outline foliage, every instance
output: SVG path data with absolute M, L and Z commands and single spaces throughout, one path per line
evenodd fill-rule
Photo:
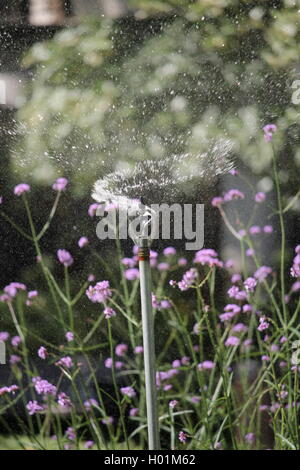
M 232 260 L 220 260 L 215 250 L 206 248 L 196 252 L 192 262 L 178 256 L 174 247 L 168 247 L 163 253 L 151 252 L 153 287 L 152 302 L 156 326 L 157 366 L 157 382 L 162 449 L 255 449 L 270 448 L 287 450 L 299 449 L 299 379 L 300 245 L 296 246 L 292 260 L 286 256 L 286 214 L 291 207 L 283 204 L 279 182 L 277 157 L 272 152 L 272 161 L 278 206 L 270 208 L 272 219 L 279 219 L 281 239 L 280 266 L 278 273 L 273 265 L 264 266 L 259 256 L 261 237 L 272 237 L 273 228 L 268 223 L 263 227 L 252 224 L 255 216 L 268 201 L 265 194 L 252 188 L 251 201 L 254 213 L 245 223 L 238 213 L 243 210 L 245 194 L 234 188 L 212 200 L 212 206 L 219 211 L 228 230 L 240 243 L 243 264 L 240 270 Z M 130 257 L 123 257 L 120 240 L 116 239 L 116 256 L 111 254 L 107 264 L 99 254 L 96 260 L 103 266 L 92 276 L 86 272 L 79 288 L 73 270 L 78 258 L 66 250 L 57 250 L 57 264 L 63 272 L 63 282 L 59 281 L 45 254 L 41 241 L 53 222 L 54 215 L 69 181 L 62 177 L 53 186 L 56 197 L 48 219 L 41 229 L 36 228 L 29 201 L 30 185 L 22 183 L 15 187 L 14 194 L 22 199 L 28 219 L 28 228 L 25 232 L 4 209 L 0 213 L 35 249 L 40 275 L 35 284 L 11 283 L 5 287 L 0 298 L 4 314 L 10 319 L 9 332 L 0 331 L 0 339 L 6 343 L 9 356 L 9 372 L 7 381 L 0 386 L 0 419 L 4 429 L 14 435 L 8 416 L 14 418 L 26 440 L 16 435 L 17 446 L 39 448 L 80 449 L 84 446 L 100 449 L 139 448 L 147 447 L 145 397 L 145 381 L 142 356 L 142 332 L 139 302 L 139 274 L 135 247 Z M 33 318 L 42 318 L 46 315 L 58 329 L 58 334 L 50 339 L 50 331 L 41 333 L 39 322 L 30 324 Z M 277 126 L 270 124 L 265 129 L 266 147 L 272 147 L 271 141 Z M 89 250 L 90 241 L 84 237 L 79 243 L 79 250 Z M 111 272 L 112 259 L 118 260 L 119 274 Z M 219 294 L 225 284 L 228 289 L 225 303 Z M 37 351 L 32 351 L 32 340 L 39 342 Z M 55 444 L 49 445 L 49 438 L 55 434 Z M 106 211 L 115 210 L 109 202 Z M 240 179 L 234 170 L 231 178 Z M 95 210 L 94 204 L 89 211 L 92 216 Z
M 136 18 L 124 18 L 113 22 L 106 20 L 94 20 L 60 31 L 53 40 L 35 45 L 23 60 L 26 67 L 33 67 L 32 81 L 29 85 L 27 95 L 19 113 L 23 135 L 14 163 L 20 170 L 41 180 L 66 170 L 75 177 L 78 192 L 82 194 L 84 184 L 91 184 L 95 176 L 124 162 L 150 157 L 162 158 L 166 155 L 188 151 L 198 152 L 204 149 L 208 138 L 222 136 L 234 141 L 236 155 L 256 174 L 268 173 L 272 155 L 256 137 L 263 123 L 277 120 L 281 129 L 280 148 L 282 152 L 281 182 L 289 180 L 286 190 L 287 196 L 296 183 L 295 171 L 299 166 L 299 112 L 296 105 L 291 102 L 299 48 L 299 21 L 295 19 L 299 8 L 298 1 L 275 2 L 226 0 L 190 2 L 173 1 L 131 2 L 136 12 Z

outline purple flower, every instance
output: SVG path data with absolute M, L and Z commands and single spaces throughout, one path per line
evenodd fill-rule
M 13 347 L 18 347 L 21 343 L 22 342 L 20 337 L 18 336 L 14 336 L 13 338 L 12 336 L 11 343 Z
M 194 285 L 198 275 L 197 272 L 198 271 L 194 268 L 192 268 L 186 272 L 183 276 L 181 281 L 178 282 L 178 286 L 181 291 L 185 291 L 189 289 L 192 285 Z
M 269 328 L 270 325 L 269 324 L 266 320 L 265 317 L 261 317 L 259 320 L 260 324 L 259 322 L 259 325 L 257 329 L 261 332 L 264 331 Z
M 84 448 L 88 450 L 89 449 L 91 449 L 94 445 L 94 441 L 90 440 L 88 441 L 86 441 L 85 445 L 84 443 Z
M 116 355 L 121 357 L 126 355 L 128 348 L 129 347 L 125 344 L 118 344 L 115 349 L 115 351 Z
M 22 195 L 22 194 L 30 191 L 30 187 L 29 185 L 25 183 L 22 183 L 15 186 L 14 190 L 14 194 L 18 196 Z
M 132 281 L 133 281 L 139 278 L 139 269 L 135 268 L 130 268 L 126 270 L 125 269 L 124 275 L 127 280 Z
M 236 273 L 232 275 L 231 280 L 232 284 L 234 284 L 240 281 L 241 281 L 241 275 L 237 273 Z
M 245 304 L 243 307 L 243 313 L 247 313 L 252 311 L 253 309 L 253 307 L 249 304 Z
M 136 266 L 136 262 L 135 258 L 130 258 L 126 257 L 122 259 L 121 262 L 125 267 L 130 268 L 134 268 L 135 264 Z
M 170 269 L 170 265 L 169 264 L 165 262 L 162 262 L 157 265 L 157 269 L 161 272 L 164 272 L 169 270 Z
M 136 392 L 135 391 L 132 387 L 128 386 L 126 387 L 121 387 L 120 392 L 121 390 L 122 395 L 126 396 L 130 398 L 132 398 L 136 396 Z
M 9 333 L 7 332 L 0 332 L 0 341 L 5 342 L 9 339 Z
M 78 244 L 79 248 L 83 248 L 84 246 L 88 245 L 89 241 L 87 237 L 83 236 L 78 240 Z
M 183 267 L 187 265 L 187 259 L 182 257 L 178 259 L 178 266 Z
M 45 360 L 48 354 L 47 349 L 43 346 L 41 346 L 38 351 L 38 356 L 43 360 Z
M 39 395 L 48 395 L 55 396 L 57 392 L 57 388 L 46 380 L 42 379 L 39 377 L 34 377 L 32 380 L 33 383 L 36 391 Z
M 99 407 L 99 405 L 98 401 L 92 398 L 89 399 L 84 402 L 84 406 L 87 412 L 89 412 L 91 411 L 93 407 Z
M 174 256 L 176 253 L 176 249 L 173 247 L 166 247 L 163 251 L 164 256 Z
M 264 138 L 266 142 L 270 142 L 272 140 L 273 134 L 274 133 L 277 131 L 277 126 L 274 124 L 268 124 L 263 127 L 264 134 Z
M 186 443 L 187 437 L 186 433 L 184 431 L 180 431 L 178 437 L 179 441 L 183 443 Z
M 273 232 L 273 227 L 271 225 L 267 225 L 263 227 L 263 229 L 264 233 L 265 233 L 269 234 Z
M 198 370 L 211 370 L 215 368 L 216 364 L 213 362 L 209 360 L 207 360 L 203 362 L 198 364 Z
M 86 292 L 87 297 L 94 303 L 104 303 L 112 294 L 110 287 L 109 281 L 104 280 L 104 281 L 99 282 L 94 286 L 89 286 L 89 287 Z
M 172 410 L 173 409 L 177 406 L 178 402 L 177 400 L 173 400 L 169 402 L 169 406 Z
M 224 201 L 227 202 L 234 200 L 240 199 L 244 199 L 245 197 L 244 193 L 243 193 L 237 189 L 230 189 L 224 196 Z
M 21 357 L 17 355 L 11 355 L 10 358 L 9 363 L 12 365 L 14 365 L 20 362 L 21 362 Z
M 113 359 L 110 357 L 108 358 L 104 361 L 104 364 L 107 369 L 108 368 L 112 368 L 113 363 Z
M 138 408 L 131 408 L 129 412 L 129 415 L 132 417 L 137 416 L 139 411 Z
M 300 289 L 300 281 L 298 281 L 294 283 L 293 284 L 291 287 L 291 292 L 298 292 Z
M 19 388 L 17 385 L 12 385 L 8 387 L 7 386 L 0 388 L 0 396 L 4 395 L 8 393 L 8 394 L 12 393 L 14 395 L 17 390 L 18 392 Z
M 241 290 L 236 286 L 232 286 L 228 291 L 228 294 L 230 298 L 233 298 L 237 300 L 244 300 L 248 297 L 247 296 L 246 292 Z
M 144 350 L 143 346 L 136 346 L 134 350 L 135 354 L 142 354 Z
M 43 406 L 39 405 L 38 402 L 34 400 L 35 401 L 29 401 L 26 407 L 28 411 L 31 416 L 39 412 L 44 410 Z
M 70 342 L 72 342 L 74 339 L 74 334 L 70 331 L 68 332 L 67 332 L 65 336 L 67 341 Z
M 66 357 L 62 357 L 55 365 L 67 368 L 68 369 L 72 367 L 73 366 L 73 362 L 71 357 L 69 356 L 64 356 Z
M 177 368 L 181 367 L 181 361 L 178 359 L 177 359 L 172 362 L 172 366 L 173 368 Z
M 224 199 L 221 197 L 214 197 L 211 202 L 211 205 L 214 207 L 218 207 L 224 203 Z
M 296 254 L 295 258 L 293 260 L 293 265 L 291 269 L 291 273 L 292 277 L 296 277 L 294 278 L 300 277 L 300 253 L 298 249 L 299 245 L 298 245 L 295 250 Z
M 31 290 L 33 291 L 29 291 L 28 294 L 28 299 L 32 299 L 37 297 L 38 295 L 38 291 L 36 290 Z
M 166 300 L 161 300 L 159 308 L 163 310 L 165 309 L 169 309 L 171 308 L 171 304 L 169 300 L 165 299 Z
M 229 347 L 232 346 L 236 346 L 240 344 L 240 339 L 238 337 L 234 336 L 230 336 L 230 338 L 229 336 L 225 343 L 225 346 Z
M 52 189 L 56 191 L 61 191 L 65 190 L 67 185 L 68 185 L 68 180 L 66 178 L 62 177 L 59 177 L 52 186 Z
M 270 361 L 270 357 L 266 355 L 264 355 L 261 357 L 262 361 L 267 362 L 268 362 Z
M 190 358 L 186 356 L 183 356 L 181 359 L 181 363 L 184 367 L 185 366 L 189 365 L 190 361 Z
M 106 307 L 103 312 L 104 314 L 105 319 L 109 319 L 114 316 L 116 316 L 116 312 L 110 307 Z
M 101 420 L 102 424 L 109 425 L 113 424 L 114 419 L 113 418 L 112 416 L 107 416 L 109 417 L 104 418 Z
M 255 438 L 255 434 L 253 433 L 249 433 L 245 435 L 245 440 L 248 444 L 252 444 L 254 442 Z
M 247 291 L 252 292 L 254 292 L 254 290 L 257 284 L 257 282 L 254 278 L 250 277 L 249 277 L 244 281 L 244 285 Z
M 264 192 L 258 192 L 255 196 L 255 201 L 258 203 L 264 202 L 266 198 L 266 196 Z
M 195 404 L 199 403 L 201 400 L 201 398 L 197 396 L 192 396 L 191 398 L 191 402 Z
M 4 292 L 11 298 L 10 300 L 16 296 L 18 292 L 18 290 L 26 290 L 26 286 L 22 283 L 16 282 L 11 282 L 10 284 L 4 287 Z
M 251 257 L 253 256 L 255 252 L 254 251 L 252 248 L 248 248 L 246 251 L 246 255 L 247 257 Z
M 76 440 L 76 434 L 74 428 L 70 427 L 66 430 L 66 436 L 69 440 L 73 441 Z
M 242 323 L 237 323 L 232 329 L 233 332 L 246 332 L 248 329 L 248 327 Z
M 255 225 L 256 226 L 253 226 L 249 228 L 249 232 L 251 235 L 255 235 L 261 233 L 261 229 L 260 227 Z
M 70 398 L 63 392 L 62 392 L 58 395 L 58 399 L 57 401 L 60 406 L 66 408 L 70 408 L 72 407 L 72 403 Z
M 272 268 L 271 268 L 267 266 L 262 266 L 254 273 L 254 277 L 260 282 L 262 282 L 271 272 L 272 274 Z
M 215 250 L 211 249 L 203 249 L 196 252 L 195 257 L 193 261 L 194 263 L 198 263 L 202 265 L 207 265 L 210 267 L 216 266 L 219 267 L 223 267 L 223 263 L 216 257 L 218 256 Z
M 59 249 L 57 252 L 57 256 L 60 263 L 61 263 L 66 267 L 68 267 L 72 265 L 74 260 L 73 260 L 72 256 L 67 250 L 63 249 Z
M 90 205 L 88 209 L 88 214 L 90 217 L 94 217 L 96 215 L 97 211 L 98 208 L 102 207 L 101 204 L 95 203 L 94 203 Z

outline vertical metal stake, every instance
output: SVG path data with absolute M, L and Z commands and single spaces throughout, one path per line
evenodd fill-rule
M 156 378 L 155 355 L 154 322 L 152 307 L 151 280 L 151 274 L 149 258 L 150 256 L 147 240 L 142 240 L 142 245 L 139 249 L 138 256 L 139 260 L 140 282 L 142 318 L 143 334 L 144 360 L 145 375 L 146 397 L 148 432 L 148 444 L 149 450 L 160 450 L 158 418 L 157 401 Z

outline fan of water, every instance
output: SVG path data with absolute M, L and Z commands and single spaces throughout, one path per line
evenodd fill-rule
M 193 195 L 199 185 L 206 186 L 214 181 L 218 176 L 227 172 L 234 166 L 231 156 L 232 144 L 229 140 L 221 140 L 209 143 L 206 153 L 194 155 L 188 153 L 180 155 L 175 155 L 161 159 L 139 161 L 133 168 L 112 172 L 96 182 L 92 196 L 98 202 L 112 201 L 120 205 L 127 200 L 141 200 L 146 205 L 155 204 L 181 202 Z

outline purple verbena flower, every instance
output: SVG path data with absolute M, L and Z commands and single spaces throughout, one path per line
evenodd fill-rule
M 224 201 L 227 202 L 234 200 L 242 199 L 246 198 L 245 197 L 244 193 L 243 193 L 237 189 L 230 189 L 224 196 Z
M 263 192 L 260 192 L 256 193 L 255 197 L 255 201 L 258 203 L 261 203 L 265 201 L 266 197 L 265 193 Z
M 103 312 L 104 314 L 105 319 L 109 319 L 113 317 L 113 316 L 117 316 L 116 315 L 115 309 L 114 311 L 111 307 L 106 307 Z
M 198 364 L 198 370 L 211 370 L 215 368 L 216 364 L 213 362 L 209 360 L 207 360 L 203 362 Z
M 68 342 L 72 342 L 74 339 L 74 334 L 70 331 L 68 331 L 65 336 L 67 341 Z
M 29 185 L 25 183 L 22 183 L 15 186 L 14 190 L 14 194 L 18 196 L 19 196 L 25 193 L 30 191 L 30 187 Z
M 73 259 L 72 255 L 66 250 L 64 249 L 59 249 L 57 252 L 57 256 L 60 263 L 64 265 L 66 267 L 68 267 L 72 265 L 74 260 Z
M 264 138 L 266 142 L 270 142 L 272 141 L 273 133 L 275 133 L 277 130 L 277 126 L 274 124 L 268 124 L 263 127 L 264 134 Z
M 62 357 L 59 361 L 57 361 L 55 365 L 67 368 L 68 369 L 72 367 L 73 366 L 73 362 L 71 357 L 69 356 L 64 356 L 66 357 Z
M 78 240 L 78 244 L 79 248 L 82 248 L 86 246 L 87 244 L 88 246 L 89 241 L 87 237 L 83 236 Z
M 238 337 L 234 336 L 230 336 L 230 338 L 229 336 L 225 342 L 225 346 L 229 347 L 232 346 L 236 346 L 240 344 L 240 339 Z
M 250 292 L 254 292 L 256 285 L 257 285 L 257 281 L 252 277 L 248 277 L 244 282 L 244 286 L 246 290 Z
M 29 401 L 26 406 L 26 407 L 28 411 L 30 416 L 34 415 L 39 412 L 44 410 L 44 407 L 40 405 L 39 405 L 37 401 L 33 400 L 34 401 Z
M 41 346 L 38 351 L 38 356 L 43 360 L 45 360 L 48 354 L 47 349 L 43 346 Z
M 139 279 L 139 269 L 137 268 L 130 268 L 126 270 L 125 269 L 124 275 L 126 279 L 130 281 L 135 281 L 133 280 Z
M 88 450 L 89 449 L 91 449 L 94 445 L 94 441 L 90 440 L 88 441 L 86 441 L 84 445 L 84 448 Z
M 130 398 L 132 398 L 136 396 L 136 392 L 135 391 L 132 387 L 128 386 L 126 387 L 121 387 L 120 392 L 121 390 L 121 394 Z
M 104 281 L 99 282 L 94 286 L 89 286 L 89 287 L 86 292 L 87 297 L 94 303 L 104 303 L 112 294 L 110 287 L 109 281 L 104 280 Z
M 14 336 L 13 338 L 12 336 L 11 343 L 13 347 L 17 347 L 21 344 L 22 340 L 21 340 L 20 336 Z
M 61 191 L 65 190 L 68 184 L 68 180 L 66 178 L 62 177 L 59 177 L 52 186 L 52 189 L 56 191 Z
M 58 394 L 58 399 L 57 401 L 60 406 L 66 408 L 70 408 L 72 407 L 72 403 L 70 397 L 63 392 L 62 392 Z
M 257 269 L 258 270 L 254 273 L 254 277 L 259 281 L 257 282 L 262 282 L 268 275 L 272 273 L 272 268 L 271 268 L 267 266 L 261 266 L 261 267 Z
M 178 435 L 178 437 L 179 441 L 185 444 L 187 439 L 187 436 L 185 432 L 184 431 L 180 431 Z
M 169 402 L 169 406 L 172 410 L 173 409 L 177 406 L 178 402 L 177 400 L 172 400 Z
M 34 377 L 32 380 L 33 383 L 36 391 L 39 395 L 46 395 L 55 396 L 57 392 L 57 388 L 46 380 L 42 379 L 39 377 Z
M 224 199 L 221 197 L 214 197 L 211 201 L 211 205 L 214 207 L 218 207 L 224 203 Z

